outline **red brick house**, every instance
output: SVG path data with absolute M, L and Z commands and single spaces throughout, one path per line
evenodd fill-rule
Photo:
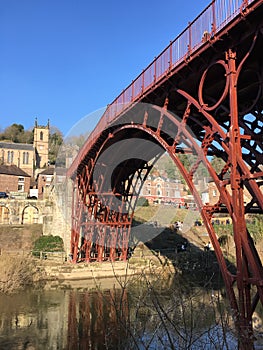
M 16 192 L 24 193 L 28 194 L 30 187 L 30 180 L 31 176 L 23 170 L 18 167 L 15 165 L 0 165 L 0 192 L 7 192 L 5 193 Z
M 38 193 L 38 197 L 39 199 L 43 199 L 45 191 L 49 188 L 52 182 L 54 176 L 54 172 L 55 168 L 50 166 L 51 167 L 49 167 L 38 174 L 36 179 L 37 183 Z
M 184 189 L 184 185 L 179 181 L 175 181 L 170 179 L 159 176 L 155 177 L 156 176 L 148 176 L 148 177 L 143 186 L 140 195 L 145 198 L 148 199 L 149 203 L 167 203 L 172 204 L 183 205 L 184 201 L 183 197 L 187 194 Z

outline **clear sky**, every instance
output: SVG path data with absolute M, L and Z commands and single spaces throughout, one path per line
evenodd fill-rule
M 81 119 L 112 102 L 122 90 L 128 86 L 155 57 L 188 25 L 210 2 L 205 0 L 172 0 L 168 1 L 146 0 L 135 0 L 129 1 L 109 0 L 0 0 L 0 131 L 14 123 L 23 124 L 26 130 L 33 126 L 36 116 L 40 125 L 45 125 L 49 119 L 52 126 L 59 128 L 64 135 Z M 94 128 L 94 121 L 91 120 L 90 128 Z

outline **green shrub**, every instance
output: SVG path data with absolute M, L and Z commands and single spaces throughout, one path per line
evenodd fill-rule
M 33 251 L 36 253 L 41 251 L 48 252 L 64 251 L 64 246 L 63 241 L 61 237 L 57 236 L 47 235 L 49 236 L 42 236 L 35 241 L 33 247 Z

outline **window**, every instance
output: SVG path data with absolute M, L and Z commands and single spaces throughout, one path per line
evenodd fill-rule
M 40 140 L 43 140 L 43 133 L 44 132 L 40 131 Z
M 216 197 L 217 195 L 217 190 L 213 190 L 212 193 L 213 197 Z
M 18 184 L 18 192 L 23 192 L 24 190 L 24 185 L 22 184 Z
M 25 178 L 23 177 L 19 177 L 18 180 L 18 192 L 23 192 L 24 190 L 24 186 Z
M 29 152 L 23 152 L 23 164 L 28 164 L 29 162 Z
M 148 193 L 150 196 L 151 192 L 151 189 L 148 189 Z
M 14 153 L 13 151 L 8 151 L 7 160 L 8 163 L 13 163 Z

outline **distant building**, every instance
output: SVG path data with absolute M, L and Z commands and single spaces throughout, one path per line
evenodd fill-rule
M 149 203 L 162 203 L 182 205 L 184 204 L 183 197 L 188 193 L 184 189 L 184 185 L 179 181 L 173 180 L 159 176 L 155 177 L 156 176 L 148 176 L 142 188 L 140 195 L 147 199 L 148 199 Z
M 34 140 L 33 145 L 35 152 L 35 167 L 38 168 L 44 168 L 48 166 L 49 164 L 48 154 L 49 150 L 49 128 L 50 130 L 49 124 L 49 120 L 46 126 L 42 126 L 38 125 L 37 120 L 35 121 L 34 134 Z
M 12 193 L 12 192 L 16 193 L 17 192 L 27 193 L 29 192 L 30 184 L 30 175 L 15 165 L 11 165 L 0 165 L 0 192 Z
M 211 179 L 208 183 L 208 192 L 209 204 L 213 205 L 219 202 L 220 198 L 220 192 L 217 187 L 214 181 Z M 251 200 L 251 196 L 247 189 L 245 188 L 244 187 L 243 193 L 244 199 L 244 203 L 249 203 Z M 226 190 L 230 192 L 228 193 L 231 193 L 231 187 L 230 182 L 227 186 L 226 184 Z
M 49 134 L 49 121 L 46 126 L 39 126 L 36 119 L 34 130 L 34 139 L 33 144 L 16 143 L 0 141 L 0 164 L 5 165 L 15 165 L 24 171 L 32 177 L 34 176 L 34 168 L 43 168 L 48 166 Z
M 34 169 L 35 155 L 35 150 L 32 144 L 15 143 L 5 142 L 0 142 L 0 164 L 5 165 L 14 165 L 26 172 L 28 175 L 33 176 Z
M 51 167 L 49 167 L 38 174 L 36 179 L 38 191 L 38 197 L 39 199 L 43 199 L 44 194 L 51 185 L 53 179 L 54 173 L 55 168 L 50 166 Z

